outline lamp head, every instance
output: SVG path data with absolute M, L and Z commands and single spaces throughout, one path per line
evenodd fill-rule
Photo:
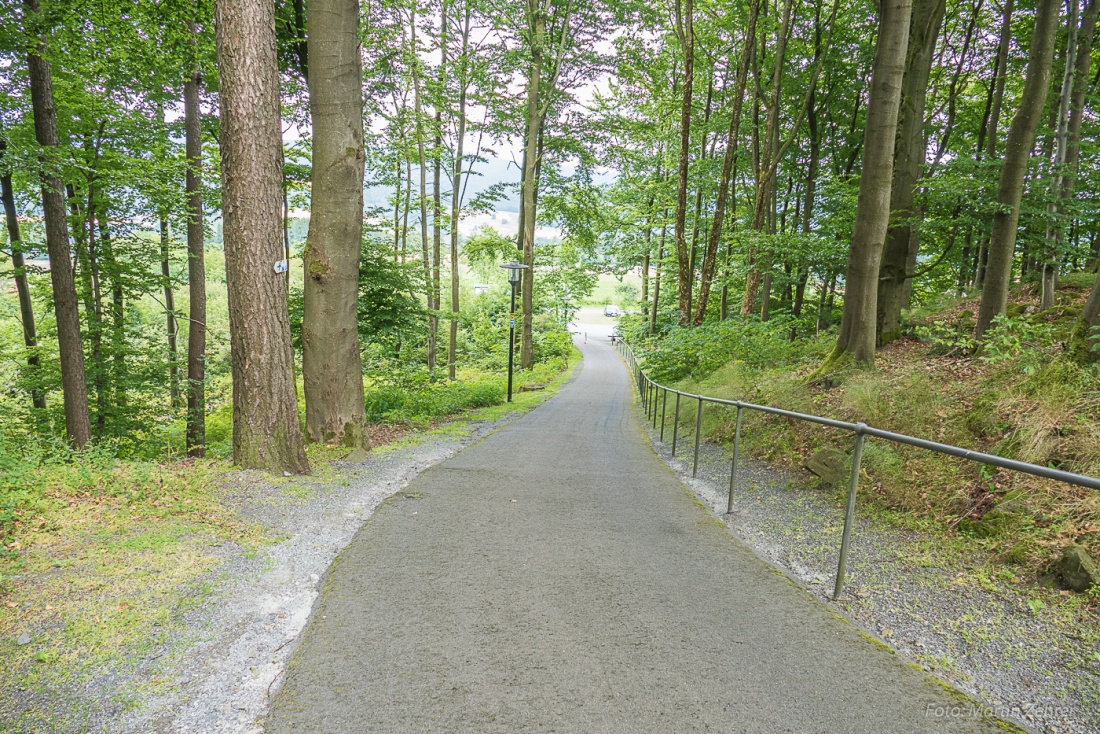
M 528 268 L 528 266 L 514 261 L 502 264 L 500 266 L 508 271 L 508 281 L 512 284 L 516 284 L 520 282 L 521 276 L 521 271 Z

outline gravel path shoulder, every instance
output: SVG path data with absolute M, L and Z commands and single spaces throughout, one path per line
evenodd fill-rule
M 213 592 L 186 621 L 191 637 L 177 639 L 158 652 L 132 678 L 136 682 L 153 675 L 173 682 L 165 694 L 143 698 L 141 708 L 127 715 L 124 721 L 100 721 L 97 731 L 114 734 L 119 732 L 238 733 L 262 732 L 261 720 L 284 675 L 286 661 L 295 649 L 328 566 L 385 499 L 404 489 L 417 475 L 516 419 L 518 412 L 492 422 L 476 422 L 457 429 L 409 437 L 395 446 L 375 450 L 363 464 L 334 463 L 334 471 L 321 479 L 279 484 L 260 472 L 235 472 L 229 502 L 245 517 L 258 522 L 285 539 L 251 557 L 235 547 L 225 547 L 225 562 L 209 580 Z
M 694 435 L 679 435 L 676 458 L 670 452 L 672 422 L 669 412 L 664 443 L 650 424 L 645 427 L 660 458 L 685 482 L 713 514 L 722 518 L 731 532 L 805 588 L 909 659 L 979 700 L 999 715 L 1024 723 L 1038 732 L 1100 734 L 1100 656 L 1094 643 L 1100 628 L 1100 618 L 1082 611 L 1075 630 L 1052 622 L 1031 608 L 1025 586 L 1016 591 L 1003 581 L 982 589 L 970 573 L 985 567 L 980 558 L 958 560 L 939 551 L 935 538 L 895 527 L 865 515 L 858 518 L 849 555 L 848 584 L 839 601 L 831 601 L 843 524 L 843 507 L 809 485 L 809 476 L 784 473 L 758 462 L 740 462 L 734 513 L 727 515 L 731 448 L 702 443 L 697 478 L 691 478 Z

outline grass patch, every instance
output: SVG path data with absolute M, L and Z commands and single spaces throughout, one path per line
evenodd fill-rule
M 181 629 L 183 615 L 206 597 L 209 590 L 200 579 L 220 564 L 220 546 L 232 545 L 249 550 L 269 542 L 265 531 L 222 507 L 220 484 L 228 465 L 213 461 L 164 464 L 119 461 L 102 449 L 81 453 L 32 447 L 19 472 L 6 474 L 0 489 L 7 511 L 0 562 L 0 662 L 7 684 L 0 692 L 0 719 L 34 730 L 49 730 L 55 718 L 40 711 L 35 701 L 55 690 L 69 703 L 73 692 L 96 678 L 132 666 Z M 75 702 L 56 716 L 71 719 L 83 705 Z M 114 704 L 88 701 L 88 707 Z
M 835 336 L 827 335 L 782 348 L 772 345 L 776 332 L 764 329 L 757 321 L 661 340 L 642 351 L 653 367 L 681 380 L 675 386 L 686 391 L 835 418 L 1093 476 L 1100 475 L 1100 431 L 1095 420 L 1100 404 L 1100 366 L 1080 367 L 1064 357 L 1060 346 L 1092 280 L 1081 276 L 1081 289 L 1071 276 L 1056 308 L 1040 314 L 1029 308 L 1039 295 L 1023 289 L 1012 293 L 1012 318 L 1003 320 L 1000 338 L 978 354 L 968 353 L 950 340 L 967 331 L 977 300 L 948 298 L 919 314 L 910 314 L 910 331 L 919 331 L 917 319 L 928 325 L 926 341 L 906 337 L 879 351 L 876 371 L 841 371 L 820 382 L 808 382 L 805 377 L 821 362 Z M 1100 558 L 1100 493 L 871 438 L 865 444 L 860 500 L 861 508 L 895 524 L 935 534 L 953 554 L 981 553 L 993 566 L 1008 568 L 1011 576 L 1034 582 L 1056 571 L 1063 547 L 1078 542 L 1095 558 Z M 744 411 L 741 437 L 744 454 L 799 471 L 810 456 L 828 446 L 850 454 L 854 440 L 850 434 L 777 416 Z M 704 409 L 703 432 L 712 441 L 732 443 L 736 410 L 708 404 Z M 695 427 L 695 402 L 681 403 L 680 442 L 692 441 Z M 672 404 L 669 400 L 666 439 L 671 432 Z M 751 359 L 742 355 L 748 349 L 758 350 Z

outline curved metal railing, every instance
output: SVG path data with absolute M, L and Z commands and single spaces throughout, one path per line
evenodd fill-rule
M 752 410 L 848 431 L 855 434 L 848 498 L 833 599 L 838 598 L 843 589 L 864 443 L 867 436 L 879 438 L 997 467 L 1100 490 L 1100 478 L 1073 473 L 875 428 L 861 422 L 854 423 L 735 400 L 724 399 L 681 391 L 658 383 L 647 376 L 629 345 L 618 339 L 615 344 L 625 358 L 635 380 L 647 418 L 653 420 L 653 429 L 657 430 L 658 403 L 660 403 L 660 440 L 664 441 L 665 418 L 669 392 L 675 395 L 672 446 L 672 455 L 676 454 L 681 398 L 697 401 L 697 408 L 692 477 L 697 475 L 703 404 L 710 403 L 736 408 L 736 417 L 727 513 L 732 513 L 736 486 L 743 410 Z

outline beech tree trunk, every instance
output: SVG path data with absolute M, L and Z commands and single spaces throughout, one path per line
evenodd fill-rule
M 435 311 L 439 306 L 435 303 L 432 273 L 432 261 L 430 255 L 427 222 L 427 163 L 423 122 L 420 70 L 416 38 L 416 17 L 414 11 L 410 18 L 412 51 L 413 57 L 412 67 L 415 123 L 419 173 L 419 198 L 421 242 L 428 311 L 427 361 L 429 372 L 434 372 L 436 365 Z
M 785 0 L 780 20 L 772 74 L 772 87 L 769 97 L 762 149 L 756 169 L 757 177 L 753 215 L 751 226 L 754 232 L 764 232 L 768 230 L 768 212 L 771 207 L 774 215 L 775 167 L 773 160 L 776 156 L 778 145 L 779 106 L 785 54 L 792 11 L 792 0 Z M 740 314 L 747 315 L 754 312 L 762 277 L 761 269 L 758 262 L 759 253 L 750 249 L 745 289 Z
M 1053 189 L 1057 197 L 1047 206 L 1052 218 L 1046 236 L 1048 247 L 1042 273 L 1042 291 L 1040 311 L 1053 307 L 1059 262 L 1063 256 L 1066 224 L 1062 213 L 1074 194 L 1077 166 L 1080 153 L 1080 135 L 1085 95 L 1087 91 L 1091 52 L 1097 17 L 1098 0 L 1090 0 L 1085 8 L 1078 33 L 1077 18 L 1080 0 L 1071 0 L 1067 46 L 1067 59 L 1061 94 L 1057 148 Z
M 901 312 L 908 304 L 912 288 L 912 277 L 919 249 L 919 231 L 914 225 L 924 214 L 913 204 L 924 168 L 927 144 L 924 128 L 927 88 L 936 43 L 944 19 L 946 0 L 914 0 L 895 154 L 890 206 L 891 220 L 879 272 L 877 307 L 877 343 L 880 347 L 900 336 Z
M 469 41 L 471 29 L 471 11 L 468 2 L 464 10 L 464 20 L 461 33 L 461 51 L 458 61 L 458 78 L 460 86 L 458 105 L 458 114 L 454 166 L 452 180 L 450 238 L 451 280 L 451 313 L 449 326 L 448 373 L 450 379 L 456 379 L 457 356 L 457 339 L 460 304 L 459 253 L 458 248 L 459 224 L 462 202 L 463 153 L 467 122 L 466 111 L 469 81 Z
M 1082 16 L 1071 105 L 1065 175 L 1061 195 L 1064 200 L 1073 199 L 1076 177 L 1076 171 L 1080 153 L 1080 133 L 1086 94 L 1088 90 L 1091 53 L 1096 30 L 1099 1 L 1089 0 Z M 1100 333 L 1093 333 L 1093 327 L 1100 326 L 1100 271 L 1080 316 L 1075 322 L 1068 348 L 1069 356 L 1080 364 L 1096 361 L 1100 354 L 1093 349 L 1100 344 Z M 1097 252 L 1100 237 L 1093 232 L 1093 254 Z
M 29 37 L 39 39 L 34 51 L 28 53 L 29 74 L 36 139 L 42 150 L 44 169 L 42 180 L 42 195 L 47 250 L 51 265 L 50 269 L 57 329 L 67 438 L 75 448 L 83 449 L 91 438 L 91 433 L 77 297 L 74 282 L 63 183 L 57 172 L 59 140 L 50 66 L 46 58 L 45 30 L 34 27 L 41 19 L 38 0 L 24 0 L 26 30 Z
M 523 264 L 529 266 L 522 271 L 522 308 L 520 366 L 528 370 L 534 363 L 534 350 L 532 324 L 534 268 L 534 242 L 536 223 L 536 170 L 539 151 L 538 143 L 542 122 L 540 112 L 542 91 L 541 87 L 546 29 L 546 20 L 538 3 L 528 3 L 534 22 L 531 50 L 532 57 L 527 90 L 527 137 L 525 144 L 521 213 L 523 221 L 522 244 Z
M 33 408 L 46 409 L 45 393 L 40 383 L 38 346 L 34 313 L 23 258 L 21 235 L 15 206 L 13 186 L 10 171 L 0 174 L 0 197 L 4 210 L 17 295 L 19 304 L 24 343 L 27 348 L 27 361 L 32 402 Z M 7 145 L 6 139 L 0 138 L 0 160 L 3 156 Z
M 682 15 L 677 1 L 677 25 L 685 64 L 684 71 L 680 118 L 680 143 L 678 159 L 678 177 L 674 229 L 674 243 L 678 264 L 678 286 L 679 322 L 686 327 L 690 322 L 693 272 L 686 237 L 687 182 L 688 177 L 693 84 L 694 80 L 694 45 L 693 0 L 685 0 Z
M 1005 313 L 1016 243 L 1020 205 L 1028 162 L 1034 146 L 1038 126 L 1049 90 L 1052 60 L 1060 6 L 1060 0 L 1038 0 L 1032 43 L 1029 53 L 1025 84 L 1019 108 L 1010 126 L 997 191 L 998 212 L 994 213 L 988 260 L 977 319 L 976 336 L 982 338 L 996 315 Z
M 303 376 L 308 440 L 352 447 L 368 447 L 362 364 L 358 336 L 358 282 L 362 243 L 364 166 L 362 77 L 358 34 L 359 0 L 311 0 L 308 7 L 308 42 L 310 109 L 313 129 L 310 221 L 304 257 L 304 309 L 302 327 Z
M 184 85 L 185 153 L 187 162 L 185 189 L 187 197 L 187 237 L 189 292 L 186 442 L 187 456 L 200 458 L 205 456 L 205 389 L 206 295 L 203 222 L 201 122 L 199 105 L 200 74 L 196 69 Z M 191 24 L 190 33 L 196 34 L 195 26 Z
M 439 313 L 441 309 L 441 258 L 442 236 L 441 223 L 443 218 L 441 199 L 442 171 L 442 103 L 438 98 L 435 102 L 435 117 L 433 164 L 433 242 L 432 277 L 431 282 L 433 310 L 429 320 L 429 367 L 433 372 L 438 360 L 438 339 Z M 440 43 L 441 59 L 439 67 L 439 82 L 442 86 L 447 63 L 447 4 L 443 2 L 441 6 L 440 27 Z
M 221 143 L 224 246 L 232 359 L 233 397 L 233 460 L 242 467 L 297 473 L 309 471 L 297 409 L 293 371 L 286 282 L 272 267 L 283 255 L 280 238 L 281 131 L 273 4 L 260 0 L 216 0 L 215 5 L 216 38 L 221 110 Z
M 160 219 L 160 243 L 161 271 L 164 294 L 169 366 L 169 388 L 170 404 L 174 410 L 180 403 L 179 387 L 178 340 L 178 328 L 175 311 L 174 292 L 171 282 L 169 237 L 169 227 L 166 219 Z
M 712 221 L 703 262 L 700 290 L 694 321 L 695 326 L 702 324 L 708 303 L 716 265 L 718 247 L 722 234 L 734 163 L 737 151 L 744 96 L 747 86 L 748 67 L 754 49 L 756 28 L 760 7 L 760 0 L 750 0 L 748 23 L 744 37 L 744 47 L 738 67 L 733 95 L 733 104 L 723 163 Z
M 912 12 L 912 0 L 883 0 L 865 126 L 863 161 L 855 220 L 845 279 L 845 293 L 841 324 L 836 347 L 815 374 L 828 372 L 847 356 L 859 367 L 874 367 L 878 274 L 889 220 L 895 141 Z

